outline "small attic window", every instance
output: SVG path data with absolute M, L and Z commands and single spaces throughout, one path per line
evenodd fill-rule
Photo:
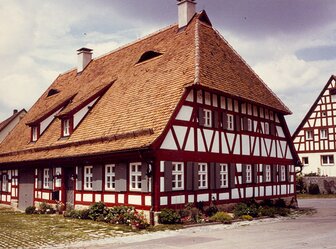
M 148 60 L 152 59 L 161 55 L 163 54 L 158 52 L 152 51 L 148 51 L 144 53 L 143 53 L 139 60 L 138 60 L 137 64 Z
M 47 96 L 48 97 L 56 94 L 59 93 L 59 90 L 55 89 L 50 89 Z

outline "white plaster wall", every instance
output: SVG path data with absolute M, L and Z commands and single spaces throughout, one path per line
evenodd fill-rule
M 308 157 L 309 161 L 309 165 L 304 165 L 303 170 L 302 169 L 303 174 L 314 173 L 318 173 L 319 171 L 318 169 L 320 169 L 320 173 L 321 175 L 336 176 L 336 153 L 308 153 L 310 154 L 304 153 L 299 153 L 299 156 L 302 161 L 302 157 Z M 322 166 L 321 163 L 321 155 L 334 155 L 334 159 L 335 161 L 334 165 Z
M 129 195 L 128 198 L 128 203 L 134 205 L 140 205 L 142 204 L 141 200 L 141 196 L 139 195 L 140 196 L 136 195 Z
M 54 113 L 48 117 L 40 123 L 40 133 L 41 135 L 44 131 L 50 124 L 54 119 L 56 114 L 58 114 L 59 113 L 61 109 L 58 110 Z
M 188 106 L 182 106 L 177 116 L 176 117 L 177 120 L 190 121 L 191 116 L 193 109 L 192 107 Z
M 98 97 L 92 101 L 77 112 L 74 115 L 74 123 L 73 125 L 75 129 L 77 126 L 87 113 L 89 110 L 89 106 L 91 106 L 97 101 Z
M 20 120 L 20 116 L 17 117 L 4 128 L 0 133 L 0 143 L 2 142 L 9 133 L 16 125 Z

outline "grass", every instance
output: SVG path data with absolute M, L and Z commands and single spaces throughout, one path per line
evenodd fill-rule
M 114 225 L 106 223 L 86 220 L 70 219 L 66 219 L 60 215 L 28 215 L 14 211 L 6 207 L 0 207 L 0 248 L 33 248 L 51 246 L 59 244 L 68 244 L 79 241 L 98 239 L 117 236 L 134 234 L 137 233 L 130 228 L 124 225 Z
M 316 195 L 306 194 L 297 194 L 297 198 L 300 199 L 305 199 L 320 198 L 336 198 L 336 194 L 320 194 Z

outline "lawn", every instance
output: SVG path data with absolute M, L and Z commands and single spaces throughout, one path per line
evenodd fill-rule
M 107 238 L 107 237 L 122 236 L 136 234 L 131 228 L 123 225 L 114 225 L 102 222 L 96 222 L 88 220 L 67 219 L 60 215 L 27 215 L 19 212 L 15 212 L 7 207 L 0 206 L 0 248 L 32 248 L 45 247 L 63 244 L 68 244 L 79 241 L 88 240 Z
M 300 199 L 306 199 L 321 198 L 336 198 L 336 194 L 318 194 L 314 195 L 310 194 L 297 194 L 297 198 Z

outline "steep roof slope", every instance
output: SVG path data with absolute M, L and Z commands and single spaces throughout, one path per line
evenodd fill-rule
M 19 111 L 14 113 L 10 117 L 5 120 L 1 122 L 0 123 L 0 132 L 11 122 L 18 116 L 20 116 L 22 114 L 28 112 L 24 109 L 23 109 Z
M 76 70 L 72 70 L 59 76 L 34 105 L 22 121 L 0 147 L 0 163 L 22 161 L 101 154 L 115 151 L 128 150 L 148 147 L 161 135 L 180 99 L 186 87 L 195 84 L 199 84 L 270 107 L 285 114 L 289 113 L 288 109 L 278 99 L 216 32 L 211 27 L 204 11 L 195 16 L 185 29 L 179 30 L 177 26 L 172 26 L 94 60 L 78 75 Z M 54 111 L 63 103 L 71 101 L 60 114 L 67 113 L 85 101 L 91 96 L 105 87 L 109 88 L 68 139 L 60 139 L 61 127 L 61 121 L 57 118 L 53 121 L 38 140 L 34 143 L 30 142 L 31 130 L 26 124 L 35 122 Z M 147 51 L 153 51 L 163 54 L 151 59 L 137 64 L 139 58 Z M 56 94 L 48 96 L 49 90 L 57 89 Z

